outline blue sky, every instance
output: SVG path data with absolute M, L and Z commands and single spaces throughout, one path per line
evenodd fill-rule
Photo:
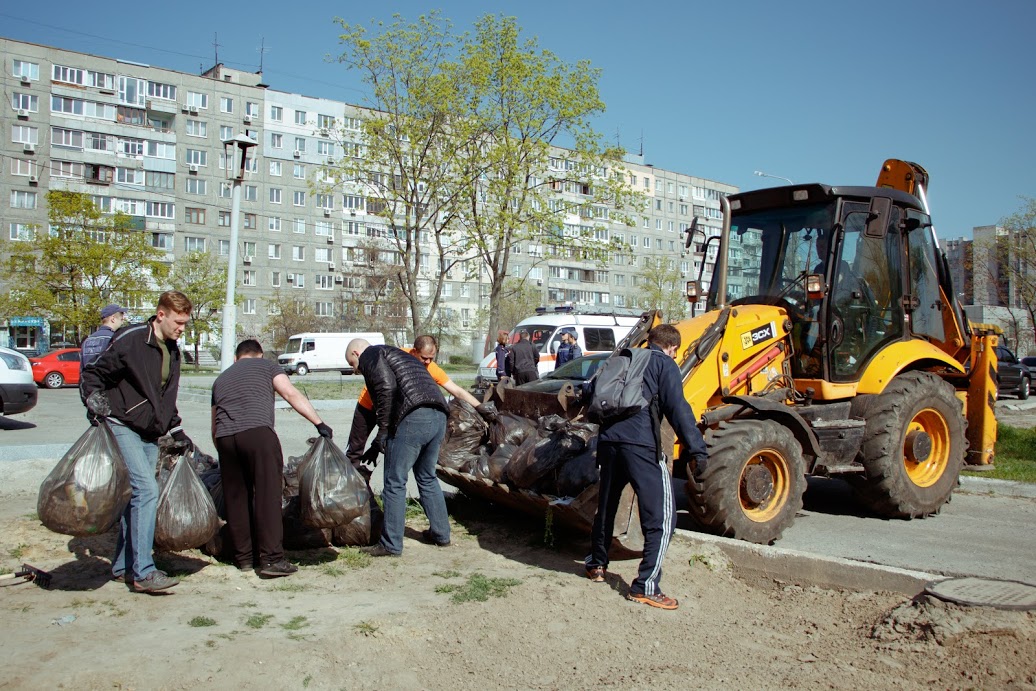
M 753 175 L 755 169 L 801 182 L 871 185 L 884 158 L 895 157 L 920 162 L 931 174 L 929 197 L 938 234 L 945 239 L 970 235 L 972 226 L 994 223 L 1021 208 L 1022 195 L 1036 197 L 1036 88 L 1033 29 L 1036 24 L 1036 3 L 1031 0 L 874 0 L 864 3 L 804 0 L 657 1 L 645 3 L 542 1 L 340 2 L 226 2 L 168 14 L 148 5 L 103 12 L 88 3 L 50 0 L 45 14 L 22 4 L 0 9 L 0 35 L 190 72 L 212 65 L 214 34 L 218 32 L 219 58 L 230 67 L 258 69 L 260 40 L 265 38 L 264 71 L 272 88 L 362 104 L 362 85 L 356 76 L 324 58 L 339 53 L 337 15 L 360 24 L 399 13 L 410 20 L 437 7 L 461 30 L 485 13 L 515 16 L 525 33 L 569 62 L 586 59 L 604 71 L 599 86 L 608 111 L 595 121 L 597 129 L 633 152 L 643 149 L 648 164 L 752 189 L 783 182 Z

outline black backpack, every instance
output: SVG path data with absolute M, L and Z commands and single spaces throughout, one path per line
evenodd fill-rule
M 629 417 L 646 408 L 650 403 L 643 395 L 643 384 L 644 374 L 652 356 L 652 350 L 643 348 L 625 348 L 605 360 L 596 371 L 590 385 L 590 402 L 587 409 L 587 416 L 589 420 L 598 424 L 614 422 Z

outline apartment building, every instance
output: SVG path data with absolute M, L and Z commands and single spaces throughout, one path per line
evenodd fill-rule
M 374 214 L 377 201 L 344 184 L 322 192 L 324 164 L 359 151 L 363 109 L 349 103 L 273 90 L 256 74 L 215 66 L 200 75 L 1 38 L 4 92 L 10 107 L 1 109 L 0 227 L 12 241 L 26 238 L 32 225 L 46 227 L 45 194 L 52 188 L 88 193 L 101 210 L 126 212 L 169 261 L 194 249 L 229 255 L 231 190 L 223 141 L 241 133 L 257 141 L 243 184 L 237 272 L 238 322 L 246 333 L 261 334 L 276 297 L 290 296 L 311 306 L 317 316 L 328 320 L 328 331 L 352 327 L 344 305 L 362 296 L 364 245 L 385 235 L 384 219 Z M 627 158 L 629 182 L 650 200 L 633 228 L 610 219 L 607 207 L 594 208 L 587 217 L 569 213 L 564 220 L 566 231 L 591 230 L 600 241 L 616 240 L 632 250 L 605 267 L 530 242 L 514 248 L 510 272 L 541 291 L 544 304 L 570 303 L 602 309 L 644 309 L 639 275 L 648 260 L 662 258 L 689 279 L 703 271 L 707 286 L 716 247 L 704 239 L 720 231 L 719 199 L 738 189 L 704 178 L 655 168 L 636 155 Z M 477 313 L 488 306 L 489 278 L 483 266 L 446 276 L 440 315 L 464 335 L 475 340 Z M 0 315 L 8 320 L 7 336 L 28 350 L 43 349 L 51 337 L 45 329 L 15 325 L 34 315 Z M 697 215 L 702 231 L 690 252 L 683 252 L 684 230 Z M 438 257 L 423 261 L 429 272 L 418 289 L 428 296 Z M 578 199 L 579 190 L 559 189 L 558 196 Z M 553 165 L 565 167 L 565 151 L 559 149 Z

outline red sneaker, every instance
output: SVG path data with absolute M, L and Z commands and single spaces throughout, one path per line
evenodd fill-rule
M 678 600 L 668 597 L 660 593 L 652 595 L 648 595 L 640 593 L 633 593 L 631 592 L 626 595 L 628 600 L 665 610 L 674 610 L 678 608 Z

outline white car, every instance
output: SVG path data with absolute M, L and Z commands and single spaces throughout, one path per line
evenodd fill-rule
M 37 402 L 38 390 L 33 378 L 32 370 L 28 358 L 20 352 L 4 347 L 0 347 L 0 404 L 2 408 L 0 414 L 6 415 L 26 412 L 34 407 Z

